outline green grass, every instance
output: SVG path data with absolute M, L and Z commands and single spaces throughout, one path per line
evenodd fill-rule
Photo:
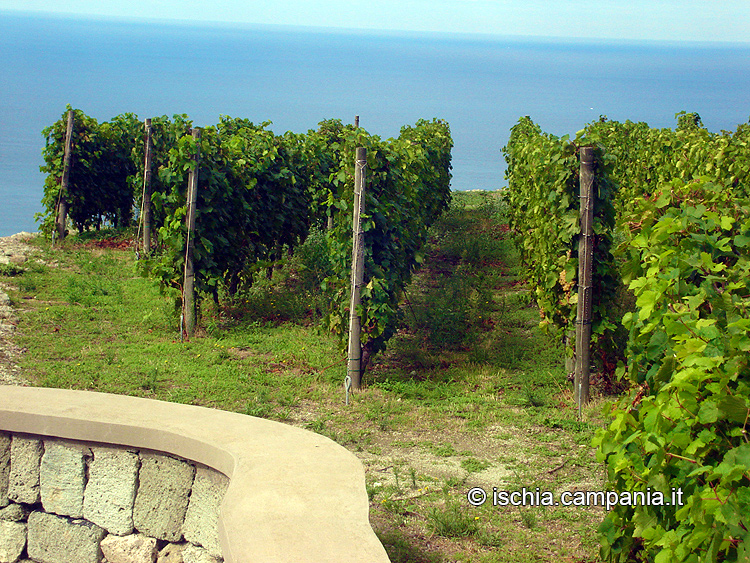
M 595 530 L 602 514 L 579 509 L 469 507 L 465 495 L 472 485 L 503 488 L 537 487 L 558 491 L 573 487 L 601 488 L 602 473 L 588 444 L 601 422 L 594 404 L 579 422 L 563 368 L 561 348 L 538 330 L 539 312 L 521 282 L 518 255 L 508 235 L 503 207 L 494 193 L 455 193 L 451 209 L 432 229 L 425 263 L 405 292 L 402 325 L 384 353 L 376 357 L 364 379 L 365 389 L 344 405 L 345 356 L 335 339 L 320 326 L 326 303 L 316 286 L 327 273 L 323 234 L 317 233 L 267 281 L 263 275 L 247 293 L 217 307 L 207 298 L 201 304 L 199 333 L 189 341 L 180 340 L 179 319 L 173 299 L 161 295 L 153 282 L 137 275 L 132 251 L 121 250 L 91 234 L 67 241 L 58 249 L 39 241 L 46 264 L 0 272 L 17 289 L 10 294 L 21 315 L 17 342 L 28 349 L 22 362 L 23 375 L 38 385 L 110 392 L 218 408 L 286 422 L 327 436 L 358 455 L 367 468 L 367 488 L 371 503 L 371 521 L 393 562 L 481 561 L 594 561 L 597 550 Z
M 21 274 L 25 271 L 23 267 L 15 264 L 5 263 L 0 263 L 0 276 L 7 277 L 13 277 L 17 276 Z

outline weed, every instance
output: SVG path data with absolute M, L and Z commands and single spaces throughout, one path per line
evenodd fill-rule
M 262 418 L 269 418 L 272 413 L 272 408 L 268 404 L 262 403 L 252 403 L 248 403 L 248 404 L 244 411 L 244 414 L 251 416 Z
M 110 366 L 114 364 L 116 360 L 116 356 L 114 351 L 112 350 L 107 350 L 104 354 L 103 358 L 106 365 Z
M 473 473 L 480 472 L 486 469 L 491 465 L 489 462 L 483 461 L 478 460 L 472 457 L 461 461 L 461 467 L 468 472 Z
M 430 292 L 414 305 L 414 315 L 417 327 L 421 328 L 426 334 L 430 344 L 437 347 L 454 348 L 462 345 L 472 337 L 471 331 L 467 330 L 471 324 L 470 294 L 471 288 L 468 278 L 460 272 L 456 272 L 452 276 L 447 278 L 441 286 L 439 291 Z
M 405 512 L 404 504 L 403 500 L 399 500 L 388 497 L 381 500 L 381 507 L 384 511 L 393 515 L 404 516 L 406 511 Z M 400 494 L 401 494 L 401 491 L 396 491 Z
M 531 530 L 536 527 L 537 521 L 535 513 L 530 509 L 525 510 L 521 509 L 521 515 L 522 521 L 525 527 Z
M 324 420 L 317 419 L 319 420 L 312 421 L 305 424 L 305 428 L 319 434 L 324 434 L 326 428 L 326 424 Z
M 5 263 L 0 263 L 0 276 L 9 277 L 19 276 L 25 272 L 25 269 L 15 264 Z
M 417 442 L 412 440 L 408 441 L 394 440 L 391 444 L 392 447 L 407 449 L 417 446 Z
M 449 444 L 445 444 L 443 445 L 434 447 L 433 450 L 434 455 L 441 457 L 450 457 L 458 455 L 458 452 Z
M 481 531 L 476 535 L 477 542 L 481 545 L 492 548 L 498 548 L 503 547 L 504 543 L 501 534 Z
M 368 501 L 372 503 L 375 499 L 378 493 L 382 488 L 382 484 L 379 482 L 372 483 L 366 482 L 366 490 L 368 497 Z
M 526 383 L 523 389 L 523 402 L 524 406 L 533 407 L 541 407 L 545 405 L 547 401 L 542 391 L 535 387 Z
M 156 392 L 158 387 L 159 377 L 158 371 L 158 367 L 151 367 L 146 373 L 141 385 L 140 384 L 141 389 L 152 392 Z
M 416 471 L 413 467 L 409 467 L 409 474 L 411 481 L 412 489 L 416 489 L 418 488 L 417 483 Z
M 38 288 L 38 278 L 35 276 L 24 275 L 19 278 L 17 282 L 16 282 L 20 292 L 25 294 L 29 294 L 35 292 Z
M 443 490 L 446 494 L 449 490 L 462 486 L 466 480 L 458 477 L 450 477 L 446 479 Z
M 440 563 L 442 559 L 439 554 L 429 553 L 413 545 L 411 540 L 398 530 L 389 530 L 389 531 L 377 533 L 378 537 L 386 551 L 391 562 L 394 563 Z
M 477 534 L 479 530 L 479 522 L 473 511 L 467 510 L 466 506 L 456 503 L 451 503 L 442 508 L 438 507 L 433 508 L 427 515 L 427 523 L 428 527 L 434 534 L 449 538 L 471 537 Z
M 400 472 L 398 467 L 394 467 L 393 471 L 394 475 L 395 485 L 397 491 L 400 495 L 403 492 L 401 488 L 400 481 L 399 476 L 400 478 Z
M 83 305 L 89 307 L 103 303 L 106 297 L 118 297 L 121 291 L 118 285 L 100 276 L 75 274 L 67 278 L 67 284 L 65 295 L 68 302 Z

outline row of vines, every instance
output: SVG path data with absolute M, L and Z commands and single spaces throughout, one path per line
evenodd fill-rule
M 258 274 L 301 245 L 312 228 L 325 231 L 332 273 L 322 283 L 332 305 L 326 317 L 328 327 L 344 341 L 348 329 L 351 249 L 355 149 L 367 148 L 367 177 L 363 221 L 365 240 L 365 280 L 361 309 L 363 369 L 369 356 L 383 349 L 398 322 L 400 296 L 420 260 L 429 227 L 450 202 L 451 137 L 448 124 L 441 120 L 423 121 L 402 128 L 399 138 L 385 140 L 337 120 L 322 121 L 316 131 L 277 135 L 268 129 L 269 123 L 255 124 L 245 119 L 222 117 L 218 125 L 202 128 L 198 141 L 191 134 L 192 124 L 186 115 L 171 118 L 152 118 L 152 188 L 153 224 L 158 233 L 158 246 L 139 262 L 142 272 L 156 279 L 166 292 L 181 292 L 187 238 L 192 237 L 196 291 L 215 300 L 229 299 L 249 288 Z M 101 124 L 76 109 L 69 184 L 66 193 L 71 221 L 79 231 L 100 227 L 105 222 L 120 226 L 132 223 L 142 205 L 141 196 L 144 177 L 144 151 L 143 126 L 136 116 L 128 113 Z M 66 116 L 42 132 L 46 139 L 44 172 L 48 174 L 43 202 L 46 211 L 38 216 L 45 233 L 53 229 L 62 173 Z M 199 154 L 195 231 L 189 234 L 186 226 L 188 174 L 196 168 L 195 154 Z
M 610 489 L 617 491 L 660 491 L 669 499 L 671 490 L 682 489 L 684 504 L 669 506 L 618 506 L 608 513 L 600 527 L 601 555 L 605 561 L 692 562 L 747 561 L 750 554 L 750 443 L 747 436 L 750 406 L 750 124 L 740 125 L 735 132 L 711 133 L 702 127 L 699 115 L 682 112 L 675 129 L 653 129 L 642 123 L 618 123 L 604 118 L 587 126 L 574 140 L 546 135 L 526 117 L 514 129 L 506 153 L 513 221 L 546 322 L 564 333 L 573 318 L 569 307 L 576 299 L 575 244 L 579 231 L 573 219 L 579 209 L 575 190 L 578 147 L 588 145 L 597 146 L 599 219 L 596 228 L 596 264 L 599 274 L 596 332 L 601 336 L 620 327 L 628 336 L 621 345 L 618 375 L 630 388 L 610 407 L 611 424 L 597 434 L 598 457 L 606 464 Z

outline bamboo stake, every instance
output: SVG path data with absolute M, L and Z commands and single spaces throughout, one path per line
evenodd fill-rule
M 67 210 L 67 195 L 72 155 L 72 136 L 74 124 L 74 112 L 71 108 L 68 113 L 64 152 L 63 171 L 59 196 L 56 220 L 56 228 L 58 236 L 58 241 L 62 241 L 66 237 Z
M 570 347 L 575 348 L 575 340 L 576 334 L 575 330 L 568 330 L 563 337 L 563 344 L 565 368 L 566 376 L 569 376 L 575 372 L 575 349 L 573 354 L 569 357 L 567 352 Z
M 194 286 L 193 254 L 194 250 L 195 211 L 197 200 L 198 180 L 200 161 L 200 129 L 193 128 L 192 135 L 197 144 L 195 159 L 195 168 L 190 172 L 188 185 L 187 202 L 188 200 L 186 221 L 187 231 L 187 242 L 183 291 L 183 303 L 184 329 L 187 336 L 191 338 L 194 333 L 196 317 Z
M 592 147 L 582 147 L 580 151 L 580 210 L 581 232 L 579 243 L 579 254 L 578 297 L 576 331 L 576 366 L 574 384 L 574 391 L 579 411 L 579 418 L 583 404 L 589 403 L 590 350 L 592 295 L 593 243 L 593 220 L 594 198 L 593 190 L 594 176 L 594 151 Z
M 348 376 L 351 380 L 351 388 L 356 391 L 361 389 L 361 319 L 357 313 L 357 309 L 361 303 L 360 292 L 364 277 L 364 237 L 361 228 L 361 215 L 364 209 L 364 196 L 365 170 L 367 161 L 365 148 L 356 148 L 353 223 L 353 241 L 350 316 L 350 324 L 348 348 Z

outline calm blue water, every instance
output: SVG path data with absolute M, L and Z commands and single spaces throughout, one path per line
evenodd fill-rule
M 440 36 L 319 31 L 262 27 L 197 26 L 193 24 L 134 23 L 0 14 L 0 236 L 37 228 L 32 217 L 40 208 L 43 178 L 39 170 L 43 143 L 41 130 L 59 118 L 67 102 L 102 121 L 128 111 L 142 117 L 188 113 L 199 127 L 216 123 L 221 114 L 273 122 L 272 130 L 306 132 L 326 117 L 350 122 L 359 114 L 362 127 L 385 138 L 397 135 L 401 125 L 435 117 L 449 120 L 454 140 L 453 189 L 496 189 L 505 185 L 501 149 L 520 116 L 529 115 L 546 130 L 558 135 L 575 132 L 602 114 L 617 120 L 647 121 L 651 126 L 672 127 L 677 111 L 697 111 L 710 131 L 731 130 L 750 117 L 750 45 L 728 47 L 655 44 L 604 44 Z

